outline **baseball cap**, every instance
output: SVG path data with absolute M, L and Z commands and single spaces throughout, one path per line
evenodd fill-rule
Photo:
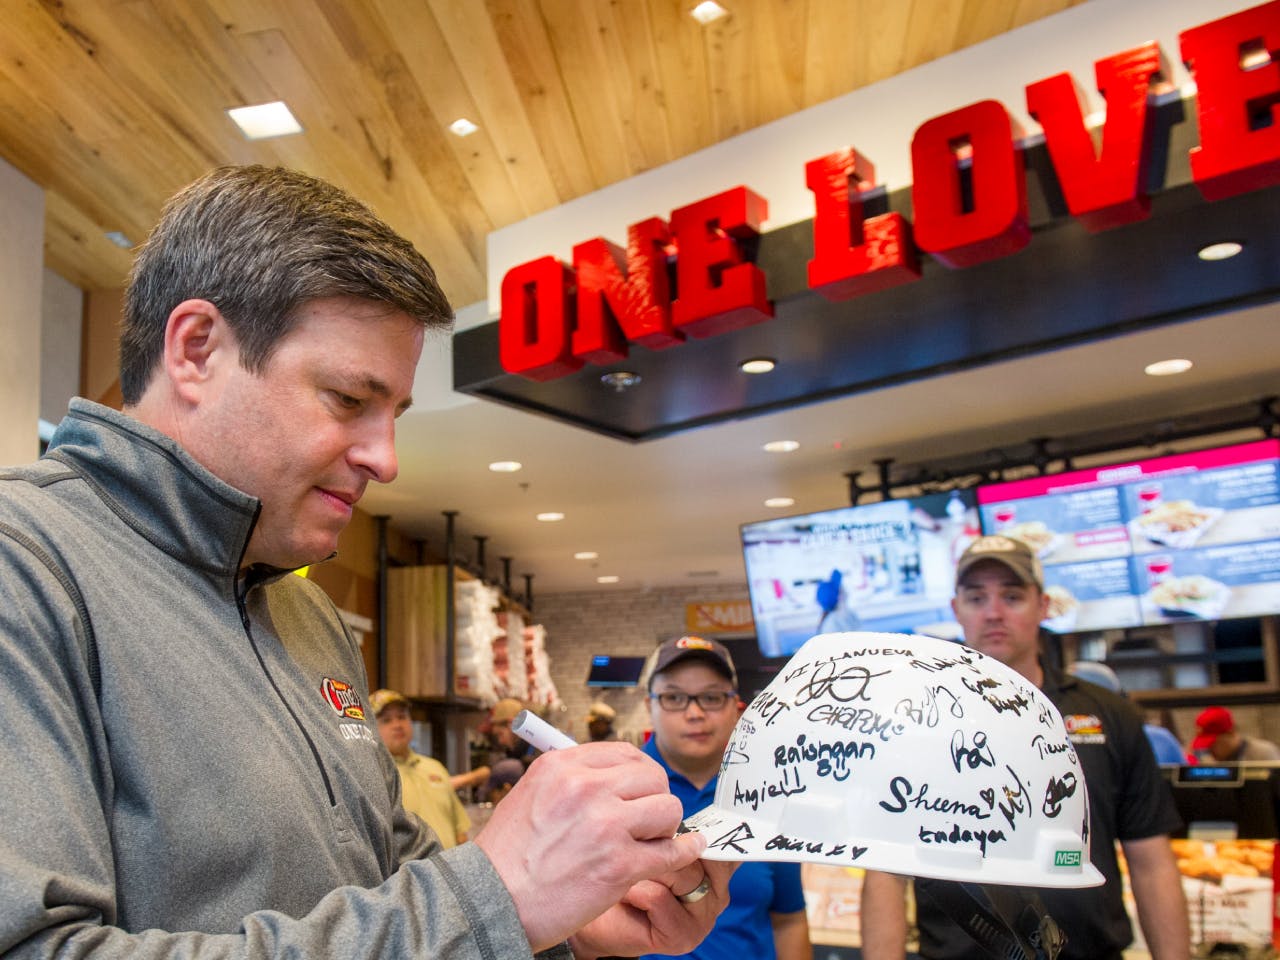
M 1071 675 L 1094 684 L 1115 693 L 1123 693 L 1121 681 L 1115 672 L 1107 665 L 1096 661 L 1078 660 L 1069 665 L 1068 671 Z
M 616 719 L 616 711 L 608 705 L 603 703 L 592 703 L 585 718 L 588 722 L 597 719 L 605 720 L 611 722 Z
M 397 691 L 385 688 L 374 691 L 370 696 L 370 705 L 376 718 L 387 707 L 394 704 L 399 704 L 409 708 L 411 705 L 408 699 Z
M 692 635 L 688 635 L 668 641 L 658 648 L 649 677 L 649 683 L 651 687 L 653 678 L 676 663 L 689 659 L 699 659 L 705 661 L 728 679 L 736 689 L 737 683 L 736 671 L 730 653 L 723 645 L 715 641 Z
M 493 707 L 490 719 L 491 723 L 502 723 L 511 722 L 525 707 L 520 700 L 510 697 L 499 700 Z
M 1040 561 L 1030 546 L 1021 540 L 1001 535 L 987 535 L 974 540 L 966 549 L 956 564 L 956 581 L 958 586 L 967 571 L 977 564 L 986 561 L 998 562 L 1008 568 L 1021 582 L 1033 584 L 1040 589 L 1044 589 L 1044 578 Z
M 1191 742 L 1191 751 L 1208 750 L 1215 742 L 1219 735 L 1230 732 L 1234 730 L 1234 721 L 1231 712 L 1226 708 L 1219 706 L 1211 706 L 1200 713 L 1195 720 L 1198 732 Z
M 488 781 L 489 786 L 512 785 L 516 783 L 523 774 L 525 768 L 519 759 L 511 758 L 505 758 L 495 763 L 492 767 Z

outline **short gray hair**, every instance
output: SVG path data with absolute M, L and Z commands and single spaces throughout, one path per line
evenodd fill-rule
M 224 315 L 237 338 L 242 366 L 260 374 L 280 340 L 292 329 L 299 306 L 318 297 L 351 296 L 387 304 L 430 328 L 448 329 L 454 315 L 430 265 L 411 244 L 350 195 L 326 182 L 292 170 L 254 165 L 216 168 L 169 199 L 157 224 L 135 259 L 125 300 L 120 349 L 121 389 L 126 405 L 137 404 L 162 357 L 165 327 L 171 310 L 186 299 L 207 299 Z

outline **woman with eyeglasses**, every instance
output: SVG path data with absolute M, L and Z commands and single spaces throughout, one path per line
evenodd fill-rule
M 655 654 L 648 682 L 652 736 L 642 749 L 667 770 L 671 792 L 681 800 L 686 817 L 709 805 L 713 800 L 722 757 L 742 708 L 738 695 L 736 670 L 728 650 L 721 643 L 696 636 L 685 636 L 664 643 Z M 729 883 L 730 901 L 703 942 L 686 956 L 700 960 L 810 960 L 812 953 L 807 926 L 799 863 L 743 862 Z

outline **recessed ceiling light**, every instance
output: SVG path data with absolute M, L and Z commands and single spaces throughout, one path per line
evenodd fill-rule
M 1183 373 L 1192 368 L 1193 364 L 1189 359 L 1175 358 L 1151 363 L 1144 367 L 1144 371 L 1147 375 L 1156 376 L 1165 376 Z
M 600 576 L 596 578 L 596 582 L 602 584 L 610 584 L 620 582 L 620 577 L 615 575 L 606 575 L 604 576 Z
M 565 514 L 561 512 L 548 511 L 550 512 L 543 512 L 536 515 L 537 520 L 545 522 L 554 522 L 563 520 L 565 518 Z
M 598 553 L 594 551 L 581 551 L 574 554 L 574 559 L 579 560 L 592 560 L 598 558 Z
M 1272 57 L 1265 44 L 1258 42 L 1252 42 L 1241 46 L 1239 65 L 1242 70 L 1255 70 L 1272 62 Z
M 518 471 L 522 469 L 522 464 L 517 461 L 494 461 L 487 466 L 490 471 L 502 473 L 509 473 Z
M 795 499 L 788 497 L 774 497 L 764 500 L 764 506 L 771 508 L 781 508 L 790 507 L 795 504 Z
M 122 248 L 127 249 L 131 248 L 133 244 L 123 232 L 119 231 L 108 231 L 105 235 L 108 240 L 115 245 Z
M 248 139 L 254 140 L 298 133 L 303 129 L 283 101 L 276 101 L 258 105 L 228 109 L 228 114 Z
M 451 132 L 460 137 L 465 137 L 477 131 L 480 127 L 467 118 L 461 117 L 452 122 L 449 126 Z
M 620 393 L 642 381 L 642 377 L 637 373 L 630 371 L 615 371 L 604 374 L 600 377 L 602 383 L 613 388 Z
M 1198 250 L 1197 256 L 1201 259 L 1207 261 L 1216 261 L 1228 259 L 1237 255 L 1242 251 L 1244 245 L 1233 241 L 1227 241 L 1208 245 Z
M 776 453 L 782 453 L 791 452 L 799 448 L 799 442 L 792 440 L 779 440 L 767 442 L 763 445 L 762 449 L 767 452 Z
M 739 366 L 741 371 L 748 374 L 762 374 L 770 372 L 774 369 L 776 365 L 775 361 L 769 358 L 753 358 L 742 362 Z
M 696 5 L 689 13 L 701 25 L 705 26 L 727 15 L 728 10 L 713 0 L 705 0 Z

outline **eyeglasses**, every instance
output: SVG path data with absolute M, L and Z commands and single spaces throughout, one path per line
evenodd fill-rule
M 736 695 L 734 691 L 709 691 L 693 695 L 682 692 L 666 692 L 650 695 L 650 698 L 657 701 L 663 710 L 671 712 L 680 712 L 686 710 L 690 702 L 696 702 L 699 708 L 706 712 L 714 712 L 722 710 Z

